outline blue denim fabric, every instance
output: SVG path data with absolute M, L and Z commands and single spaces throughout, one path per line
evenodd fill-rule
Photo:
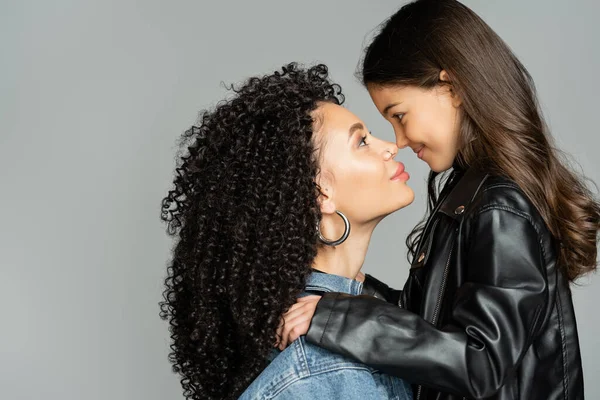
M 239 399 L 244 400 L 264 400 L 268 399 L 285 400 L 323 399 L 332 400 L 338 399 L 349 400 L 389 399 L 404 400 L 413 399 L 410 385 L 400 379 L 381 373 L 370 367 L 306 342 L 304 337 L 300 337 L 282 352 L 274 350 L 273 359 L 267 367 L 247 389 Z M 362 283 L 344 277 L 315 272 L 308 279 L 306 290 L 340 292 L 357 295 L 362 293 Z

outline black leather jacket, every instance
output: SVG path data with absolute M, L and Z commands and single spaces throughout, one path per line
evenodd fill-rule
M 575 316 L 568 282 L 557 265 L 557 245 L 538 212 L 520 189 L 508 179 L 491 177 L 472 169 L 459 173 L 443 192 L 441 199 L 428 222 L 408 279 L 402 291 L 393 290 L 369 275 L 365 282 L 365 290 L 388 302 L 367 295 L 355 296 L 333 293 L 325 294 L 319 302 L 306 337 L 310 342 L 358 360 L 370 366 L 414 383 L 415 399 L 520 399 L 524 400 L 583 399 L 583 378 Z

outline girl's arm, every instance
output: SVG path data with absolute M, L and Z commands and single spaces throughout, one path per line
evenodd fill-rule
M 362 293 L 367 295 L 381 299 L 389 303 L 401 306 L 401 302 L 402 290 L 393 289 L 383 282 L 368 274 L 365 274 L 365 278 L 363 284 L 363 289 Z
M 474 216 L 466 249 L 466 281 L 457 291 L 448 324 L 439 329 L 416 314 L 368 296 L 352 296 L 333 293 L 327 294 L 319 301 L 307 335 L 308 341 L 414 383 L 473 398 L 483 398 L 491 396 L 501 388 L 505 381 L 517 367 L 543 322 L 549 300 L 548 283 L 545 256 L 537 229 L 525 214 L 503 207 L 490 207 Z

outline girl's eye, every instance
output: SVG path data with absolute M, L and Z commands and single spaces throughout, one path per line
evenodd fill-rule
M 399 121 L 401 121 L 404 115 L 404 113 L 398 113 L 393 115 L 393 118 L 395 118 Z

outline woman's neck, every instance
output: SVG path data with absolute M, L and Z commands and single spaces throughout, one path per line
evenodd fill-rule
M 313 268 L 326 273 L 342 276 L 355 280 L 363 265 L 373 231 L 377 223 L 372 223 L 365 226 L 352 226 L 351 233 L 345 242 L 335 247 L 320 245 L 313 263 Z

